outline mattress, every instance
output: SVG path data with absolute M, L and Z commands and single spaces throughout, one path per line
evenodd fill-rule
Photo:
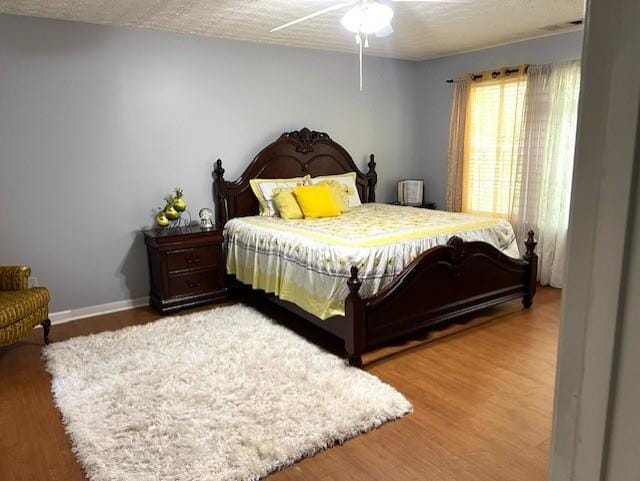
M 445 245 L 451 236 L 456 235 L 467 241 L 485 241 L 511 257 L 520 257 L 512 226 L 505 220 L 410 207 L 371 203 L 365 204 L 337 217 L 316 219 L 285 220 L 278 217 L 251 216 L 232 219 L 226 224 L 224 232 L 227 255 L 227 271 L 242 282 L 275 295 L 281 299 L 292 302 L 321 319 L 344 315 L 344 301 L 348 293 L 347 282 L 352 264 L 357 266 L 362 284 L 360 293 L 364 298 L 373 295 L 391 282 L 412 261 L 421 253 L 438 245 Z

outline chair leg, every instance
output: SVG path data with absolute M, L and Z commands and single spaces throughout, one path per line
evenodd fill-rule
M 44 344 L 47 345 L 50 343 L 49 336 L 51 324 L 50 318 L 49 320 L 48 318 L 40 324 L 43 326 L 44 340 Z

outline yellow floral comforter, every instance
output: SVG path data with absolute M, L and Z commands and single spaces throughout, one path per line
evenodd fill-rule
M 370 296 L 384 287 L 421 253 L 437 245 L 444 245 L 453 234 L 467 241 L 480 240 L 491 244 L 509 256 L 520 257 L 512 226 L 505 220 L 477 217 L 464 214 L 382 204 L 364 204 L 337 217 L 314 219 L 284 220 L 278 217 L 252 216 L 232 219 L 224 226 L 227 252 L 227 270 L 242 282 L 291 302 L 322 319 L 344 314 L 344 301 L 348 293 L 347 282 L 351 265 L 357 265 L 362 282 L 361 295 Z

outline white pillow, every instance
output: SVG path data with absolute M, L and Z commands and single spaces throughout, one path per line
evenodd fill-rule
M 356 184 L 356 172 L 349 172 L 344 174 L 321 176 L 310 178 L 311 185 L 317 184 L 323 181 L 327 181 L 332 180 L 349 187 L 349 193 L 348 200 L 350 209 L 361 205 L 361 202 Z
M 291 189 L 296 186 L 309 185 L 310 175 L 308 176 L 284 179 L 264 179 L 256 178 L 250 180 L 250 185 L 260 205 L 260 216 L 277 216 L 278 212 L 273 201 L 273 196 L 279 191 L 283 189 Z

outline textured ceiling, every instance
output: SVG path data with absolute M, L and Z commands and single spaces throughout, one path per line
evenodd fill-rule
M 340 2 L 329 0 L 0 0 L 0 13 L 17 14 L 166 31 L 344 52 L 356 52 L 354 37 L 341 26 L 340 19 L 345 10 L 335 11 L 275 33 L 269 33 L 270 28 Z M 584 0 L 469 0 L 468 3 L 399 2 L 390 4 L 396 13 L 392 22 L 395 32 L 389 37 L 371 39 L 367 54 L 414 60 L 420 60 L 575 29 L 580 27 L 548 28 L 582 18 L 584 10 Z

